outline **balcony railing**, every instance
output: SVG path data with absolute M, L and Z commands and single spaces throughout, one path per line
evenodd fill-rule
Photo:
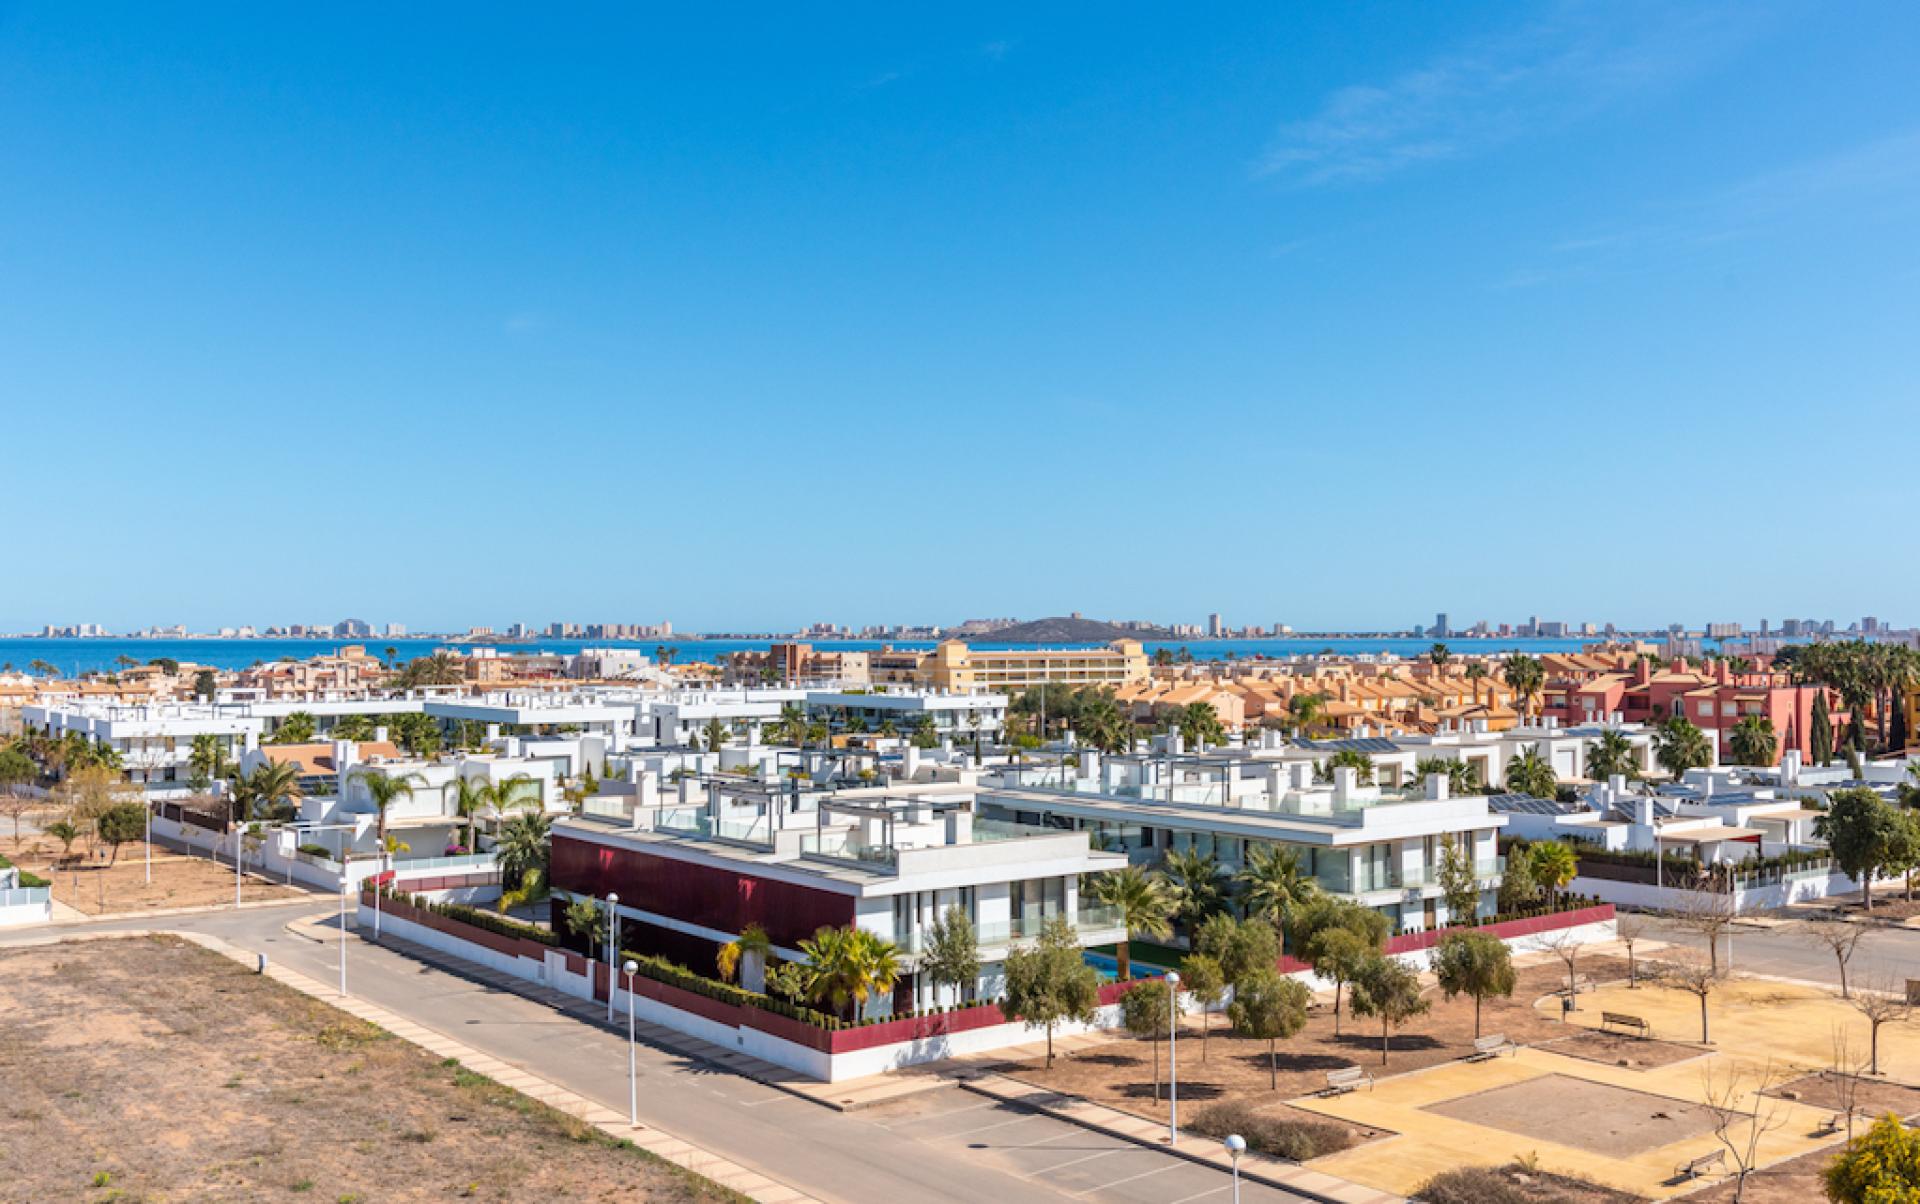
M 50 900 L 50 887 L 21 887 L 0 890 L 0 909 L 18 906 L 45 905 Z
M 1038 939 L 1047 920 L 1058 918 L 1054 915 L 1033 915 L 1014 918 L 1010 920 L 979 923 L 975 925 L 976 943 L 983 948 L 1004 946 L 1017 941 Z M 1071 918 L 1075 931 L 1101 931 L 1120 927 L 1121 919 L 1119 909 L 1097 905 L 1080 908 Z M 931 926 L 915 930 L 897 944 L 903 951 L 910 954 L 924 951 L 930 938 Z

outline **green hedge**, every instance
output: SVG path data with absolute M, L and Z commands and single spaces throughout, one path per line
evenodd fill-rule
M 24 888 L 35 888 L 48 887 L 52 885 L 51 881 L 25 870 L 21 869 L 18 874 L 19 885 Z M 4 854 L 0 854 L 0 869 L 14 868 L 14 864 Z
M 700 975 L 679 964 L 655 955 L 623 950 L 622 959 L 636 962 L 638 975 L 732 1005 L 753 1008 L 791 1018 L 815 1027 L 832 1030 L 850 1027 L 847 1023 L 817 1010 L 725 982 Z
M 560 947 L 562 943 L 558 935 L 548 929 L 493 912 L 463 904 L 434 902 L 421 895 L 398 892 L 389 887 L 380 890 L 382 897 L 397 899 L 419 910 L 425 911 L 505 937 L 528 939 L 549 947 Z

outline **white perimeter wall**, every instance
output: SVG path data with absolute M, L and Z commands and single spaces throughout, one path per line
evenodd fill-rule
M 1735 892 L 1735 904 L 1738 911 L 1744 913 L 1771 910 L 1802 902 L 1859 891 L 1859 883 L 1844 875 L 1836 874 L 1826 877 L 1810 877 Z M 1664 910 L 1679 908 L 1706 897 L 1703 893 L 1653 885 L 1581 876 L 1575 878 L 1568 889 L 1577 893 L 1593 896 L 1603 901 L 1639 909 Z

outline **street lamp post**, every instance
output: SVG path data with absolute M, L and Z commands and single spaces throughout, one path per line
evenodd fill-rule
M 607 962 L 608 970 L 607 1022 L 612 1023 L 614 1016 L 614 972 L 617 941 L 617 906 L 619 898 L 618 893 L 610 892 L 607 897 L 608 909 Z
M 236 825 L 234 833 L 235 843 L 235 905 L 237 910 L 241 907 L 242 887 L 242 857 L 244 825 Z
M 626 976 L 629 1053 L 630 1117 L 630 1128 L 637 1128 L 637 1072 L 635 1034 L 635 1007 L 633 993 L 633 977 L 639 968 L 636 960 L 628 959 L 622 967 Z
M 339 983 L 340 994 L 344 997 L 348 994 L 347 981 L 346 941 L 347 937 L 347 901 L 350 878 L 343 876 L 339 879 L 340 893 Z
M 1169 1096 L 1170 1102 L 1169 1145 L 1176 1145 L 1178 1138 L 1177 1067 L 1177 1033 L 1179 1010 L 1178 1002 L 1180 977 L 1176 971 L 1168 971 L 1165 977 L 1170 989 L 1169 1070 Z
M 145 881 L 147 885 L 151 885 L 152 879 L 152 845 L 151 822 L 152 799 L 147 799 L 144 807 L 145 823 Z
M 1236 1133 L 1224 1138 L 1224 1145 L 1231 1159 L 1232 1167 L 1232 1204 L 1239 1204 L 1240 1198 L 1239 1160 L 1246 1147 L 1245 1139 Z

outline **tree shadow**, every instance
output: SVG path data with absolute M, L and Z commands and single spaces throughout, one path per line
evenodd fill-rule
M 1183 1077 L 1178 1084 L 1179 1095 L 1182 1100 L 1210 1100 L 1220 1098 L 1224 1093 L 1224 1088 L 1210 1082 L 1189 1080 Z M 1118 1094 L 1131 1099 L 1143 1099 L 1151 1101 L 1154 1095 L 1154 1084 L 1150 1081 L 1125 1084 Z M 1164 1078 L 1160 1084 L 1160 1100 L 1165 1101 L 1168 1095 L 1167 1084 Z
M 1407 1052 L 1442 1048 L 1442 1043 L 1430 1035 L 1416 1033 L 1394 1033 L 1389 1040 L 1388 1047 L 1390 1051 Z M 1330 1038 L 1344 1048 L 1350 1048 L 1367 1051 L 1377 1057 L 1381 1048 L 1381 1039 L 1378 1033 L 1371 1034 L 1348 1032 L 1336 1038 Z
M 1282 1049 L 1274 1063 L 1280 1073 L 1324 1071 L 1346 1068 L 1355 1064 L 1354 1059 L 1334 1054 L 1289 1053 Z M 1270 1063 L 1267 1052 L 1263 1051 L 1239 1055 L 1241 1061 L 1264 1074 L 1268 1072 Z
M 1094 1065 L 1112 1067 L 1142 1065 L 1146 1064 L 1146 1059 L 1120 1054 L 1103 1053 L 1097 1054 L 1082 1053 L 1074 1056 L 1072 1060 L 1077 1064 Z

